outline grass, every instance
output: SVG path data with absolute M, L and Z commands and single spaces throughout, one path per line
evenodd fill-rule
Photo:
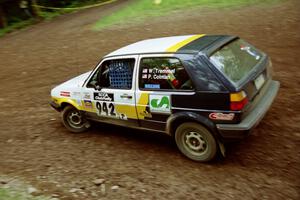
M 151 17 L 161 16 L 170 14 L 171 11 L 176 11 L 185 9 L 189 8 L 202 7 L 221 8 L 225 7 L 240 6 L 252 5 L 256 4 L 263 2 L 261 0 L 136 0 L 123 8 L 112 14 L 102 18 L 93 26 L 94 30 L 98 30 L 109 27 L 113 25 L 117 25 L 125 23 L 134 23 L 139 22 Z M 279 0 L 266 0 L 262 3 L 266 4 L 273 3 Z
M 26 192 L 17 191 L 10 189 L 8 189 L 0 188 L 0 200 L 48 200 L 51 198 L 42 196 L 34 197 L 25 193 Z
M 7 33 L 11 32 L 15 30 L 21 29 L 28 26 L 33 24 L 35 20 L 34 19 L 30 19 L 28 20 L 16 22 L 2 29 L 0 29 L 0 37 L 6 34 Z
M 54 18 L 63 14 L 65 14 L 68 12 L 59 11 L 53 12 L 49 12 L 41 11 L 39 14 L 39 16 L 43 18 L 43 19 L 48 21 L 53 19 Z

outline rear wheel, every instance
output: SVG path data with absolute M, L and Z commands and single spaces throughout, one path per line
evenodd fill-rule
M 79 110 L 78 110 L 72 106 L 69 105 L 64 108 L 62 114 L 62 121 L 65 127 L 70 131 L 76 133 L 78 133 L 86 131 L 90 126 L 89 122 L 86 120 L 84 116 L 82 116 L 82 115 Z
M 217 151 L 217 143 L 211 132 L 208 129 L 201 125 L 196 123 L 182 123 L 176 130 L 175 134 L 175 138 L 177 146 L 182 153 L 189 158 L 196 161 L 203 162 L 209 161 L 213 159 L 216 155 Z

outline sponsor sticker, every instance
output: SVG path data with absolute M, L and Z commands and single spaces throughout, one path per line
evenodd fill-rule
M 74 92 L 73 91 L 72 96 L 76 97 L 80 97 L 80 94 L 82 93 L 78 92 Z
M 119 115 L 119 119 L 124 120 L 128 120 L 127 116 L 125 116 L 127 115 L 122 113 L 120 114 Z
M 84 106 L 87 108 L 91 108 L 89 109 L 93 108 L 92 102 L 89 100 L 84 100 Z
M 152 118 L 151 112 L 150 114 L 148 111 L 144 111 L 139 113 L 140 115 L 148 118 Z
M 60 92 L 60 96 L 66 97 L 70 97 L 70 92 L 62 91 Z
M 234 113 L 227 113 L 229 114 L 223 113 L 210 113 L 209 116 L 210 119 L 217 120 L 229 120 L 227 121 L 233 120 L 233 119 L 235 115 Z
M 100 92 L 96 92 L 98 93 L 94 93 L 94 100 L 101 101 L 114 101 L 114 95 L 110 93 Z
M 160 84 L 146 84 L 145 83 L 144 88 L 151 89 L 160 89 Z
M 170 96 L 168 95 L 149 95 L 150 111 L 154 113 L 156 112 L 159 113 L 171 113 L 171 107 Z
M 83 98 L 86 99 L 91 99 L 91 97 L 90 93 L 86 92 L 83 93 Z

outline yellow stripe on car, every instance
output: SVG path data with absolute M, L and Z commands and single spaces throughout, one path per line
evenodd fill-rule
M 125 105 L 116 105 L 116 109 L 117 113 L 125 114 L 127 117 L 128 118 L 133 119 L 137 119 L 136 113 L 135 106 Z
M 139 119 L 143 119 L 145 118 L 146 110 L 148 103 L 149 97 L 149 93 L 141 93 L 141 95 L 139 99 L 138 103 L 136 107 L 138 116 Z
M 70 104 L 75 107 L 75 108 L 79 110 L 83 110 L 83 109 L 82 105 L 79 105 L 77 100 L 64 97 L 58 98 L 60 97 L 52 97 L 52 100 L 57 104 L 60 106 L 62 105 L 60 104 L 66 103 Z
M 201 34 L 199 35 L 195 35 L 188 38 L 170 47 L 165 51 L 169 52 L 175 52 L 182 47 L 199 38 L 205 36 L 205 34 Z

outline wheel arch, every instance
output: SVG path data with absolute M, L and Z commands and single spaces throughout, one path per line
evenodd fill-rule
M 60 107 L 62 111 L 63 110 L 65 110 L 63 109 L 68 106 L 72 106 L 75 107 L 73 105 L 67 102 L 62 102 Z
M 78 110 L 81 110 L 81 106 L 79 106 L 77 102 L 75 101 L 77 100 L 67 99 L 61 99 L 59 104 L 60 106 L 60 110 L 62 111 L 65 107 L 69 105 L 72 106 Z
M 191 112 L 179 112 L 181 113 L 176 113 L 172 115 L 168 118 L 166 128 L 166 132 L 173 137 L 174 137 L 176 130 L 182 123 L 189 122 L 193 122 L 198 123 L 202 125 L 208 129 L 212 133 L 216 140 L 219 140 L 220 138 L 214 123 L 205 117 L 195 113 Z

